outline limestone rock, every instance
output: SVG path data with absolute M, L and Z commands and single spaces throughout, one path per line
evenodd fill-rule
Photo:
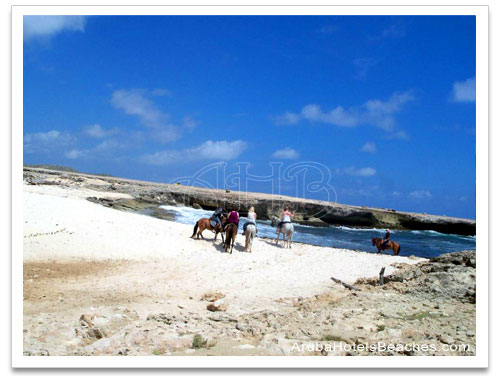
M 208 292 L 204 294 L 203 294 L 201 298 L 201 300 L 204 300 L 210 302 L 214 302 L 217 300 L 224 298 L 226 295 L 220 292 Z
M 213 312 L 220 311 L 226 311 L 228 305 L 226 301 L 223 299 L 219 299 L 209 304 L 208 303 L 207 308 L 208 310 Z

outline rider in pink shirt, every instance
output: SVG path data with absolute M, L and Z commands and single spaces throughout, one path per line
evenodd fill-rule
M 239 215 L 237 211 L 235 210 L 231 210 L 229 214 L 228 219 L 224 227 L 224 231 L 227 224 L 230 223 L 236 224 L 237 228 L 239 224 Z

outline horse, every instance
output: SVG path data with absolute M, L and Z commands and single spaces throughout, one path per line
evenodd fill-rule
M 222 229 L 223 229 L 223 226 L 227 219 L 223 214 L 221 220 L 222 225 L 220 226 L 218 225 L 212 226 L 211 222 L 215 220 L 208 218 L 203 218 L 197 221 L 194 227 L 192 237 L 193 239 L 195 235 L 198 240 L 200 236 L 204 239 L 202 232 L 207 229 L 215 233 L 215 236 L 213 242 L 215 242 L 217 238 L 218 233 L 220 232 L 222 237 L 222 242 L 224 242 L 224 237 Z
M 380 254 L 382 249 L 383 250 L 393 249 L 394 255 L 395 256 L 399 255 L 400 250 L 400 246 L 397 242 L 393 241 L 388 241 L 386 245 L 384 247 L 383 244 L 383 239 L 379 238 L 372 238 L 372 245 L 377 247 L 378 251 Z
M 234 244 L 235 240 L 238 230 L 238 226 L 234 223 L 230 223 L 226 225 L 225 230 L 225 234 L 224 249 L 231 254 Z
M 291 248 L 291 244 L 292 236 L 294 231 L 294 227 L 292 223 L 283 223 L 277 235 L 276 244 L 278 244 L 279 238 L 281 232 L 283 235 L 283 239 L 285 242 L 285 247 Z M 280 221 L 279 217 L 274 216 L 271 220 L 271 226 L 274 227 L 278 225 Z
M 250 222 L 247 226 L 244 235 L 245 233 L 246 238 L 245 243 L 245 251 L 250 252 L 251 252 L 252 249 L 253 239 L 255 237 L 256 231 L 256 225 Z
M 288 222 L 282 224 L 280 230 L 277 235 L 276 244 L 277 246 L 280 236 L 281 232 L 283 235 L 284 244 L 285 248 L 291 248 L 291 242 L 294 230 L 294 227 L 292 223 Z

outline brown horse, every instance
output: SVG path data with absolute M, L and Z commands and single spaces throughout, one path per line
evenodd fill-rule
M 393 241 L 388 241 L 386 245 L 383 246 L 383 239 L 379 238 L 372 238 L 372 245 L 377 247 L 378 251 L 380 254 L 382 249 L 383 250 L 393 249 L 394 255 L 396 256 L 399 254 L 400 250 L 400 246 L 397 242 Z
M 225 236 L 224 249 L 231 254 L 234 246 L 234 244 L 238 230 L 238 226 L 234 223 L 230 223 L 226 225 L 225 230 Z M 230 252 L 229 250 L 230 247 Z
M 216 241 L 218 233 L 220 232 L 222 237 L 222 242 L 224 242 L 224 238 L 222 230 L 223 226 L 227 219 L 226 216 L 222 216 L 221 220 L 222 226 L 216 225 L 214 228 L 211 224 L 212 219 L 208 218 L 203 218 L 197 221 L 194 227 L 192 236 L 190 237 L 193 238 L 196 236 L 198 240 L 200 236 L 204 239 L 202 232 L 205 230 L 209 230 L 215 233 L 215 237 L 213 241 L 214 242 Z

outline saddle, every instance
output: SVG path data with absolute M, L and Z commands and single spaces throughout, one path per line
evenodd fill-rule
M 382 250 L 384 250 L 388 249 L 391 245 L 392 242 L 389 240 L 385 243 L 384 241 L 381 245 Z
M 209 220 L 211 227 L 215 228 L 218 224 L 216 220 L 215 219 L 215 215 L 212 215 L 209 219 Z

